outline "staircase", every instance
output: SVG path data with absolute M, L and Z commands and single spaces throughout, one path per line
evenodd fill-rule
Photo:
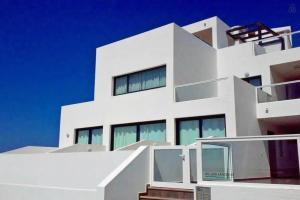
M 139 193 L 139 200 L 180 200 L 193 200 L 194 198 L 194 194 L 193 190 L 189 189 L 174 188 L 156 187 L 151 186 L 147 185 L 147 191 L 143 193 Z

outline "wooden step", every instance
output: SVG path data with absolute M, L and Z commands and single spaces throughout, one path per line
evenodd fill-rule
M 140 200 L 180 200 L 177 198 L 173 198 L 159 197 L 155 196 L 157 197 L 153 196 L 140 196 Z M 182 200 L 186 200 L 184 199 L 179 199 Z
M 178 188 L 174 188 L 160 187 L 152 186 L 148 186 L 147 189 L 150 190 L 159 190 L 172 191 L 185 192 L 189 192 L 193 193 L 193 190 L 192 189 Z
M 139 195 L 139 199 L 142 200 L 152 200 L 150 199 L 157 200 L 193 200 L 194 196 L 193 191 L 194 190 L 181 188 L 177 188 L 157 187 L 150 187 L 148 184 L 147 187 L 146 192 L 140 193 Z
M 180 199 L 193 199 L 194 195 L 193 192 L 194 191 L 189 189 L 175 188 L 155 187 L 148 187 L 147 190 L 147 194 L 148 196 L 159 197 L 167 198 Z

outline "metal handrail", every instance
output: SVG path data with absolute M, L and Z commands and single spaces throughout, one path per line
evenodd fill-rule
M 184 84 L 177 86 L 175 86 L 175 89 L 178 88 L 189 86 L 201 84 L 204 84 L 212 82 L 216 82 L 228 79 L 228 77 L 224 77 L 222 78 L 212 79 L 203 81 L 195 82 Z

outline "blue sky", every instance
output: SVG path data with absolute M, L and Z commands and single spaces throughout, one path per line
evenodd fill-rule
M 277 26 L 292 25 L 293 30 L 300 30 L 300 3 L 296 1 L 284 1 L 280 0 L 252 2 L 248 4 L 241 1 L 227 1 L 215 0 L 209 1 L 193 0 L 47 0 L 0 0 L 0 148 L 0 152 L 28 145 L 37 145 L 54 146 L 58 145 L 60 110 L 61 105 L 93 100 L 95 60 L 95 48 L 172 22 L 181 25 L 186 25 L 213 16 L 218 16 L 230 25 L 245 25 L 260 20 L 270 26 Z

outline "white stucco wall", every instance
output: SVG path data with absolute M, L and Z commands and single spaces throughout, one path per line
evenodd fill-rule
M 74 144 L 74 136 L 76 128 L 96 126 L 103 126 L 104 137 L 103 138 L 104 144 L 108 150 L 110 146 L 111 125 L 146 121 L 161 120 L 166 120 L 167 136 L 167 141 L 171 144 L 175 144 L 175 122 L 176 118 L 224 114 L 233 115 L 226 112 L 233 112 L 231 106 L 227 106 L 231 102 L 223 98 L 213 98 L 209 100 L 205 99 L 194 101 L 176 103 L 174 99 L 174 84 L 181 84 L 196 81 L 207 80 L 212 79 L 217 77 L 216 67 L 216 50 L 206 44 L 173 23 L 165 26 L 97 49 L 96 61 L 95 101 L 81 104 L 62 107 L 60 137 L 60 148 Z M 117 96 L 112 96 L 113 88 L 113 77 L 162 65 L 165 64 L 167 70 L 166 87 Z M 230 134 L 235 134 L 235 126 L 230 124 L 230 116 L 226 127 Z M 233 89 L 221 89 L 231 91 L 231 95 L 225 94 L 232 97 Z M 216 88 L 213 92 L 215 95 L 219 89 Z
M 300 195 L 300 190 L 299 186 L 292 186 L 282 185 L 272 184 L 274 185 L 266 184 L 257 184 L 238 183 L 234 184 L 221 184 L 211 185 L 211 200 L 222 200 L 226 199 L 235 200 L 254 200 L 252 199 L 259 200 L 298 200 Z
M 267 85 L 272 84 L 272 78 L 270 68 L 273 65 L 295 61 L 299 60 L 300 48 L 296 48 L 283 51 L 278 51 L 267 54 L 255 55 L 253 45 L 252 43 L 245 43 L 240 45 L 232 46 L 227 48 L 219 49 L 217 52 L 217 65 L 218 77 L 225 77 L 229 75 L 234 75 L 240 78 L 244 78 L 247 73 L 250 76 L 255 76 L 262 75 L 262 85 Z
M 176 26 L 174 30 L 174 84 L 175 86 L 184 84 L 214 79 L 217 78 L 217 74 L 216 57 L 216 50 L 212 47 L 202 41 L 188 32 L 181 28 Z
M 1 184 L 0 182 L 0 199 L 19 200 L 42 200 L 40 199 L 47 200 L 88 200 L 99 200 L 99 194 L 98 194 L 96 189 L 80 189 L 66 188 L 44 187 L 40 187 L 29 185 L 7 184 Z
M 138 200 L 138 193 L 145 192 L 146 186 L 149 182 L 150 156 L 150 151 L 149 147 L 141 146 L 124 162 L 115 170 L 110 174 L 108 175 L 106 179 L 101 182 L 98 186 L 98 190 L 100 195 L 106 200 L 115 200 L 119 199 L 128 200 Z
M 238 87 L 233 89 L 234 82 L 217 82 L 217 86 L 213 84 L 188 89 L 183 94 L 191 97 L 200 95 L 211 98 L 197 99 L 191 101 L 175 102 L 175 94 L 174 87 L 181 84 L 235 76 L 242 78 L 247 74 L 251 76 L 262 75 L 262 85 L 272 83 L 272 78 L 270 67 L 272 65 L 299 60 L 300 49 L 291 49 L 286 51 L 274 52 L 266 54 L 263 49 L 251 43 L 246 43 L 225 48 L 228 42 L 225 31 L 230 27 L 217 17 L 214 17 L 188 25 L 182 28 L 174 24 L 169 24 L 153 30 L 98 48 L 96 54 L 95 101 L 61 107 L 60 147 L 66 147 L 74 144 L 75 129 L 84 127 L 103 126 L 103 143 L 107 151 L 110 147 L 111 125 L 158 120 L 166 120 L 167 140 L 170 144 L 175 144 L 175 120 L 178 118 L 224 114 L 226 115 L 226 124 L 227 136 L 262 134 L 255 113 L 255 104 L 252 87 Z M 117 96 L 113 96 L 113 77 L 155 67 L 166 64 L 167 75 L 166 80 L 166 87 Z M 208 28 L 212 28 L 213 40 L 213 48 L 191 34 Z M 244 121 L 243 112 L 247 116 Z
M 55 153 L 33 154 L 14 155 L 10 154 L 4 154 L 0 155 L 0 164 L 1 168 L 0 173 L 0 184 L 6 185 L 7 184 L 32 185 L 36 187 L 42 186 L 43 187 L 56 187 L 82 189 L 91 189 L 96 188 L 100 181 L 102 180 L 132 153 L 131 151 L 117 151 L 115 152 L 105 152 L 73 153 Z
M 229 29 L 229 26 L 225 23 L 219 18 L 215 16 L 216 17 L 213 17 L 190 24 L 183 27 L 186 30 L 191 33 L 195 33 L 209 28 L 212 28 L 212 36 L 213 44 L 212 46 L 216 49 L 218 49 L 223 48 L 228 46 L 228 42 L 227 38 L 226 33 L 225 31 Z
M 292 116 L 296 116 L 300 115 L 300 109 L 294 109 L 296 108 L 300 108 L 300 99 L 295 99 L 291 100 L 288 100 L 272 102 L 263 103 L 259 103 L 257 106 L 257 117 L 260 119 L 271 118 L 275 117 Z M 267 109 L 267 113 L 266 111 Z

